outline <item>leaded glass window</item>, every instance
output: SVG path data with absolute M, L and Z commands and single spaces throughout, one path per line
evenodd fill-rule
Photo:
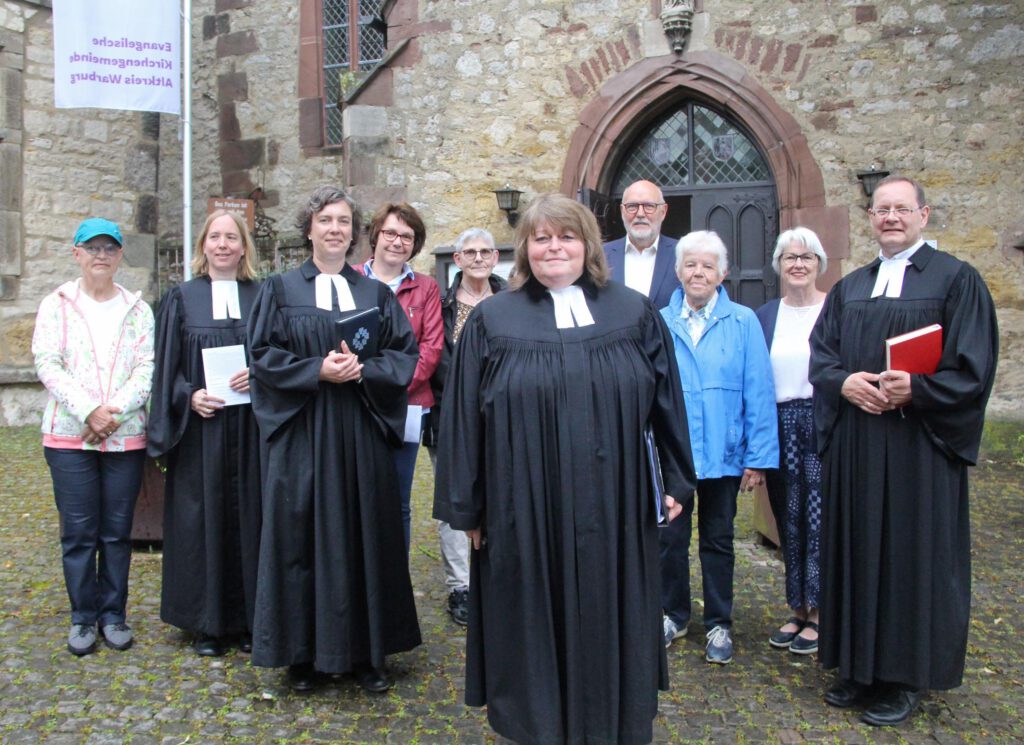
M 386 26 L 381 17 L 383 0 L 322 0 L 322 35 L 324 82 L 323 94 L 327 144 L 340 144 L 342 137 L 341 113 L 338 103 L 342 96 L 342 86 L 343 76 L 369 72 L 379 64 L 385 55 L 387 46 Z
M 620 193 L 630 184 L 641 179 L 649 180 L 664 188 L 700 185 L 766 182 L 771 180 L 771 173 L 767 163 L 749 137 L 723 116 L 709 108 L 689 102 L 663 116 L 638 138 L 619 170 L 613 191 Z

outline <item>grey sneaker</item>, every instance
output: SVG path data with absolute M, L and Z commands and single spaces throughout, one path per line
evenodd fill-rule
M 133 643 L 133 635 L 132 631 L 126 623 L 105 624 L 101 630 L 106 645 L 112 649 L 119 651 L 124 651 L 131 647 Z
M 77 656 L 83 656 L 91 653 L 95 651 L 97 638 L 95 626 L 90 624 L 72 624 L 68 637 L 67 647 L 70 652 Z
M 733 643 L 731 638 L 729 629 L 723 626 L 715 626 L 706 635 L 708 639 L 708 643 L 706 649 L 706 659 L 709 663 L 720 664 L 727 664 L 731 662 L 733 658 Z
M 663 635 L 666 648 L 670 647 L 673 641 L 678 638 L 684 637 L 687 633 L 688 628 L 685 624 L 681 626 L 679 625 L 667 615 L 663 615 Z

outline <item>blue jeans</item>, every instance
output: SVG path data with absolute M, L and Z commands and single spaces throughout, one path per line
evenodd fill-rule
M 733 542 L 737 499 L 741 476 L 698 480 L 696 492 L 684 505 L 682 514 L 659 531 L 662 587 L 662 603 L 665 613 L 682 627 L 688 622 L 691 612 L 689 553 L 694 503 L 698 499 L 698 532 L 704 606 L 704 627 L 709 630 L 717 625 L 731 627 L 732 620 L 734 555 Z
M 104 625 L 125 622 L 131 547 L 131 532 L 134 509 L 141 483 L 145 451 L 102 452 L 44 447 L 44 454 L 51 472 L 56 505 L 61 517 L 61 543 L 65 581 L 72 608 L 72 624 Z

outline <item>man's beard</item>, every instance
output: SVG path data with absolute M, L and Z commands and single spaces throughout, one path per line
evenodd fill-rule
M 646 245 L 651 244 L 656 235 L 653 225 L 642 225 L 640 226 L 631 226 L 627 229 L 627 233 L 633 243 L 642 243 Z

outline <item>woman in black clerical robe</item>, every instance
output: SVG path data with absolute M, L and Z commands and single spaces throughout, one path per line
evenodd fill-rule
M 585 207 L 561 195 L 541 195 L 528 207 L 516 232 L 514 289 L 480 302 L 465 324 L 446 383 L 438 455 L 434 516 L 468 532 L 473 542 L 467 647 L 466 704 L 486 707 L 492 728 L 519 743 L 650 743 L 658 690 L 668 685 L 660 601 L 656 504 L 644 444 L 644 428 L 650 425 L 656 438 L 666 492 L 684 499 L 695 485 L 682 393 L 669 334 L 657 311 L 645 296 L 609 280 L 595 217 Z M 669 497 L 668 506 L 675 515 L 680 507 Z
M 289 666 L 289 684 L 298 691 L 314 688 L 318 672 L 354 672 L 358 683 L 368 691 L 383 692 L 393 685 L 385 670 L 385 655 L 412 649 L 421 642 L 405 551 L 398 485 L 390 449 L 401 444 L 406 414 L 406 392 L 417 363 L 417 345 L 405 313 L 387 286 L 363 276 L 346 264 L 346 255 L 359 229 L 358 211 L 343 190 L 321 186 L 299 213 L 297 224 L 312 245 L 312 257 L 295 270 L 267 279 L 257 299 L 250 328 L 253 407 L 264 439 L 264 511 L 253 644 L 253 664 L 270 667 Z M 364 335 L 363 360 L 338 339 L 337 321 L 356 309 L 377 309 L 380 325 L 375 339 Z
M 148 434 L 148 455 L 164 458 L 167 467 L 163 535 L 163 578 L 160 616 L 163 621 L 195 634 L 195 649 L 202 656 L 224 655 L 226 644 L 236 640 L 243 651 L 249 651 L 254 607 L 261 511 L 258 432 L 250 404 L 224 406 L 224 399 L 209 392 L 204 370 L 203 349 L 243 346 L 247 360 L 246 325 L 257 290 L 254 246 L 244 221 L 234 214 L 219 210 L 208 216 L 195 247 L 192 268 L 194 279 L 169 289 L 160 305 L 156 336 L 156 359 Z M 230 378 L 231 390 L 248 393 L 248 371 L 244 363 Z

